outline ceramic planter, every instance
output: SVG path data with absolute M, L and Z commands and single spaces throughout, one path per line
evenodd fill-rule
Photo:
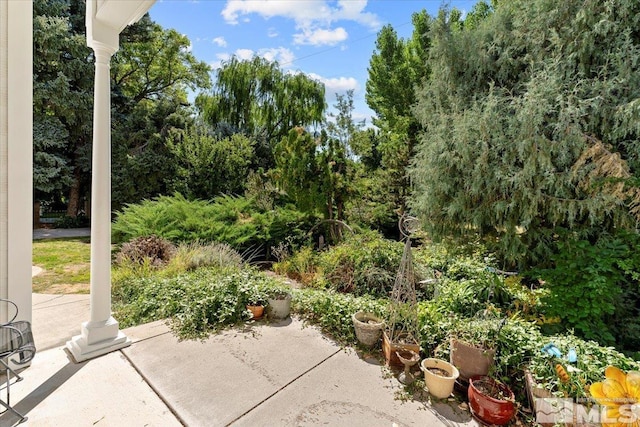
M 468 398 L 471 411 L 474 416 L 482 422 L 491 425 L 506 425 L 514 417 L 516 408 L 514 403 L 515 397 L 512 391 L 504 384 L 498 382 L 487 376 L 474 376 L 469 379 Z
M 480 348 L 451 337 L 450 344 L 450 363 L 457 367 L 460 373 L 460 377 L 465 380 L 475 376 L 484 376 L 488 375 L 490 369 L 493 364 L 495 353 L 495 349 L 486 349 Z
M 264 311 L 264 306 L 260 305 L 247 305 L 246 307 L 252 314 L 252 319 L 256 320 L 260 319 L 263 315 Z
M 291 298 L 291 294 L 288 293 L 284 298 L 276 298 L 272 297 L 268 298 L 269 314 L 271 318 L 278 319 L 283 319 L 287 318 L 290 314 Z
M 457 368 L 444 360 L 432 358 L 427 358 L 422 361 L 420 367 L 424 374 L 425 384 L 430 394 L 437 398 L 442 399 L 449 397 L 453 391 L 456 379 L 459 377 L 459 372 Z M 439 370 L 443 373 L 434 372 L 434 370 Z
M 420 346 L 415 341 L 405 342 L 393 342 L 389 339 L 388 332 L 384 329 L 382 336 L 383 336 L 382 347 L 385 358 L 385 362 L 386 366 L 397 366 L 402 367 L 404 366 L 398 358 L 396 354 L 397 351 L 407 350 L 411 350 L 419 354 L 420 352 Z
M 593 427 L 600 426 L 600 406 L 596 405 L 588 407 L 580 403 L 572 403 L 568 405 L 566 399 L 553 396 L 551 392 L 536 383 L 530 371 L 526 368 L 525 373 L 526 390 L 528 395 L 529 401 L 536 416 L 536 423 L 542 427 L 555 427 L 559 426 L 570 427 Z
M 377 344 L 382 334 L 382 330 L 384 326 L 384 321 L 373 314 L 360 311 L 352 314 L 352 319 L 357 339 L 362 344 L 369 347 L 372 347 Z

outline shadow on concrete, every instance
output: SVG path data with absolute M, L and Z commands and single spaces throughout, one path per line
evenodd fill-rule
M 28 417 L 29 412 L 41 403 L 78 372 L 85 366 L 87 362 L 75 363 L 71 360 L 70 356 L 67 352 L 68 363 L 43 383 L 16 404 L 11 405 L 16 411 Z M 0 426 L 11 426 L 18 425 L 19 419 L 15 414 L 8 411 L 0 415 Z M 20 372 L 21 376 L 29 376 L 27 368 Z M 20 387 L 20 382 L 10 385 L 13 387 Z M 28 420 L 23 425 L 28 425 Z M 3 399 L 7 396 L 3 395 Z

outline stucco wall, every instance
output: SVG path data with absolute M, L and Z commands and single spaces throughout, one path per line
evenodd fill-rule
M 11 299 L 20 306 L 20 319 L 31 320 L 32 199 L 32 153 L 33 147 L 32 120 L 32 45 L 33 35 L 32 16 L 33 6 L 31 1 L 0 1 L 0 297 Z M 0 321 L 6 320 L 7 311 L 0 305 Z

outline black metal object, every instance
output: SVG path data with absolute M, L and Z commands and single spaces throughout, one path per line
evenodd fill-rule
M 0 399 L 0 403 L 5 409 L 2 413 L 9 411 L 13 413 L 20 418 L 19 424 L 26 421 L 27 417 L 15 410 L 10 404 L 10 386 L 23 379 L 15 370 L 28 364 L 35 357 L 36 350 L 30 322 L 26 321 L 15 321 L 18 314 L 18 307 L 14 302 L 4 299 L 0 299 L 0 303 L 5 303 L 13 306 L 15 313 L 11 319 L 6 323 L 0 324 L 0 371 L 3 371 L 6 378 L 5 384 L 2 388 L 6 389 L 6 402 Z

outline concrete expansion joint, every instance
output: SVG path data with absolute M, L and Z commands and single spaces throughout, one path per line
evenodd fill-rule
M 175 417 L 183 426 L 187 426 L 187 424 L 183 418 L 179 414 L 170 402 L 164 398 L 164 397 L 153 384 L 144 374 L 127 354 L 122 350 L 126 349 L 120 349 L 119 352 L 142 379 L 149 387 L 153 392 L 164 404 Z M 146 337 L 142 339 L 137 340 L 130 345 L 134 346 L 139 343 L 162 336 L 162 335 L 171 334 L 171 331 L 167 331 L 152 336 Z
M 342 351 L 344 350 L 340 348 L 328 356 L 287 383 L 258 403 L 252 407 L 242 414 L 237 417 L 226 425 L 225 427 L 229 427 L 250 413 L 284 390 L 288 387 L 326 362 Z

